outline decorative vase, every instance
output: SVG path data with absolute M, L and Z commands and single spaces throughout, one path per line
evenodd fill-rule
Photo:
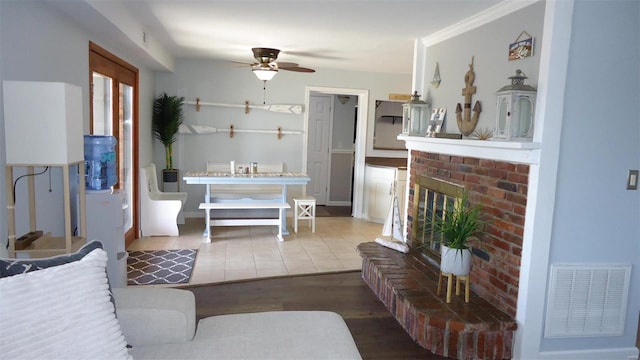
M 470 249 L 460 249 L 450 248 L 441 244 L 441 257 L 440 270 L 444 273 L 449 273 L 457 276 L 468 275 L 471 269 L 472 254 Z
M 163 169 L 162 172 L 163 178 L 163 182 L 177 182 L 178 180 L 178 169 Z

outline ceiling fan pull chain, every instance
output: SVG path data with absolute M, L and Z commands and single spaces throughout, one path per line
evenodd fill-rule
M 263 83 L 263 105 L 266 105 L 266 80 L 264 80 Z

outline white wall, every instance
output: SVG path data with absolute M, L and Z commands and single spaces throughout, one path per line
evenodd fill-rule
M 115 46 L 111 40 L 92 34 L 76 23 L 69 17 L 47 3 L 34 1 L 16 2 L 0 1 L 0 45 L 2 56 L 0 76 L 2 80 L 56 81 L 69 83 L 82 87 L 84 104 L 83 112 L 85 134 L 89 128 L 89 116 L 88 43 L 92 41 L 112 52 L 140 69 L 140 103 L 152 102 L 154 81 L 152 73 L 139 63 L 133 55 Z M 61 189 L 59 176 L 53 176 L 52 193 L 48 192 L 49 184 L 48 177 L 40 177 L 37 182 L 37 191 L 43 195 L 37 199 L 38 215 L 38 227 L 60 235 L 64 232 L 60 211 L 55 211 L 61 203 Z M 0 160 L 0 187 L 2 191 L 0 210 L 2 221 L 0 221 L 0 243 L 4 244 L 6 240 L 6 221 L 5 170 L 4 141 L 3 142 Z M 151 158 L 151 137 L 150 132 L 141 131 L 139 158 L 142 163 Z M 140 107 L 140 129 L 150 128 L 150 108 Z M 4 117 L 0 114 L 0 127 L 4 138 Z M 20 216 L 18 224 L 25 224 L 25 216 Z M 17 234 L 23 233 L 29 230 L 18 227 Z M 0 246 L 0 253 L 5 250 L 4 246 Z M 36 99 L 33 106 L 37 106 Z M 18 196 L 27 196 L 19 193 Z
M 280 71 L 274 79 L 266 83 L 266 95 L 263 91 L 263 83 L 255 77 L 248 66 L 240 67 L 231 63 L 194 59 L 178 59 L 175 64 L 175 73 L 156 73 L 156 94 L 167 93 L 171 95 L 185 96 L 185 100 L 195 101 L 198 96 L 202 101 L 219 103 L 242 104 L 247 100 L 252 104 L 261 105 L 266 98 L 266 104 L 305 104 L 305 86 L 365 89 L 370 90 L 370 99 L 387 98 L 389 93 L 408 93 L 410 89 L 410 75 L 381 74 L 318 69 L 317 73 L 301 73 Z M 225 132 L 203 135 L 181 135 L 174 147 L 174 166 L 184 171 L 205 169 L 207 161 L 226 162 L 233 160 L 240 162 L 256 161 L 260 163 L 284 161 L 287 171 L 302 171 L 303 161 L 303 135 L 286 135 L 279 141 L 275 135 L 238 133 L 231 139 Z M 197 113 L 194 105 L 185 105 L 185 124 L 227 128 L 232 124 L 237 129 L 264 129 L 275 130 L 279 125 L 284 130 L 304 131 L 304 115 L 282 114 L 254 109 L 247 115 L 242 108 L 204 107 Z M 186 186 L 183 181 L 180 191 L 187 191 L 189 196 L 185 209 L 188 216 L 202 215 L 197 207 L 204 197 L 204 186 Z M 160 142 L 154 141 L 154 160 L 159 167 L 164 166 L 164 151 Z M 290 197 L 302 191 L 297 187 L 291 187 Z M 372 150 L 371 140 L 367 139 L 367 154 Z M 367 122 L 372 124 L 374 112 L 370 112 Z M 374 104 L 368 104 L 372 110 Z

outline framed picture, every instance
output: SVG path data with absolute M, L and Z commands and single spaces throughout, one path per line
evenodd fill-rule
M 534 39 L 526 31 L 522 31 L 514 43 L 509 44 L 508 61 L 521 59 L 527 57 L 532 56 L 533 54 Z M 523 37 L 523 35 L 529 37 Z
M 433 134 L 441 132 L 446 113 L 446 108 L 433 108 L 432 111 L 429 124 L 427 131 L 427 136 L 433 137 Z

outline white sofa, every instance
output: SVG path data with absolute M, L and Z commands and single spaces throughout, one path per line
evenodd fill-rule
M 320 311 L 282 311 L 214 316 L 202 319 L 196 326 L 194 294 L 186 290 L 163 288 L 132 287 L 109 289 L 106 273 L 107 255 L 98 241 L 92 241 L 74 254 L 42 260 L 0 259 L 0 357 L 10 359 L 264 359 L 361 359 L 356 345 L 343 319 L 336 313 Z
M 194 298 L 190 291 L 162 288 L 124 288 L 114 290 L 117 307 L 117 315 L 125 338 L 132 347 L 130 352 L 134 359 L 361 359 L 351 335 L 343 319 L 336 313 L 320 311 L 281 311 L 214 316 L 200 320 L 196 330 Z

